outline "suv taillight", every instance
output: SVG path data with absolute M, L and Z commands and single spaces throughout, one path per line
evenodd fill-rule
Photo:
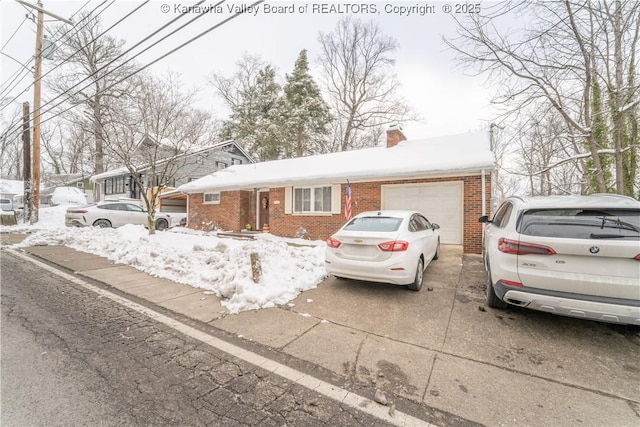
M 638 261 L 640 261 L 640 254 L 639 254 L 635 256 L 634 259 Z
M 404 251 L 408 249 L 409 243 L 405 241 L 388 241 L 390 242 L 386 242 L 378 244 L 378 246 L 382 251 L 387 252 L 395 252 Z
M 501 252 L 518 255 L 527 255 L 531 254 L 540 255 L 552 255 L 556 253 L 552 248 L 545 246 L 536 244 L 513 240 L 502 238 L 500 238 L 498 242 L 498 248 Z

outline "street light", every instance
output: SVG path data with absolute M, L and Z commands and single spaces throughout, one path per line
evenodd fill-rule
M 40 195 L 40 137 L 41 93 L 41 76 L 42 46 L 44 19 L 45 14 L 55 19 L 72 25 L 72 21 L 45 10 L 41 1 L 34 5 L 23 0 L 14 0 L 17 2 L 38 12 L 37 17 L 37 23 L 35 53 L 34 92 L 33 126 L 32 149 L 32 180 L 31 208 L 30 210 L 31 214 L 30 221 L 32 224 L 38 222 Z

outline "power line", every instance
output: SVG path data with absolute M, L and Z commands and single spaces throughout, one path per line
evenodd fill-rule
M 67 94 L 79 86 L 84 82 L 97 74 L 133 50 L 152 37 L 186 15 L 182 14 L 168 22 L 146 37 L 119 55 L 115 58 L 75 84 L 64 93 L 58 95 L 41 106 L 40 110 Z M 177 32 L 204 16 L 207 13 L 202 13 L 157 41 L 136 54 L 132 57 L 121 63 L 116 67 L 110 70 L 101 77 L 104 78 L 156 45 Z M 69 100 L 80 92 L 93 84 L 93 82 L 90 82 L 70 95 L 65 99 L 47 110 L 42 112 L 41 115 L 50 111 Z M 202 4 L 206 0 L 200 0 L 196 5 Z M 216 6 L 222 4 L 226 0 L 221 0 Z M 113 85 L 108 88 L 113 87 Z
M 112 29 L 128 18 L 149 2 L 151 0 L 147 0 L 142 3 L 136 7 L 115 23 L 98 35 L 86 43 L 58 64 L 44 74 L 41 79 L 45 77 L 56 69 L 60 67 L 74 56 L 92 43 L 96 41 L 105 34 Z
M 149 63 L 99 91 L 95 94 L 102 94 L 110 89 L 172 54 L 188 45 L 214 30 L 245 13 L 241 11 L 223 20 L 164 54 Z M 167 35 L 120 65 L 116 68 L 108 72 L 105 76 L 109 74 L 135 58 L 160 42 L 206 14 L 207 13 L 203 13 Z M 180 15 L 138 43 L 127 51 L 128 52 L 142 43 L 183 16 L 184 15 Z M 89 83 L 63 101 L 48 109 L 40 114 L 48 113 L 84 89 L 90 86 L 93 83 Z M 73 105 L 60 112 L 55 114 L 48 118 L 41 121 L 41 124 L 53 119 L 74 108 Z M 259 0 L 250 5 L 254 7 L 264 2 L 264 0 Z M 62 94 L 44 104 L 47 105 L 58 99 Z M 93 76 L 104 68 L 103 67 L 86 78 Z M 109 65 L 122 56 L 122 55 L 105 65 Z M 72 87 L 74 88 L 81 84 L 85 79 Z M 221 0 L 216 6 L 222 4 L 226 0 Z M 203 3 L 202 1 L 195 5 Z
M 18 76 L 12 79 L 2 91 L 0 94 L 0 98 L 5 92 L 10 93 L 27 77 L 26 73 L 22 78 L 12 86 L 13 82 Z M 15 75 L 25 71 L 30 72 L 27 67 L 26 64 L 36 57 L 32 55 L 28 60 L 21 64 L 22 68 L 16 71 L 9 79 L 10 79 Z M 35 82 L 31 82 L 28 86 L 15 96 L 13 98 L 9 103 L 13 102 L 21 95 L 31 88 Z M 89 4 L 91 0 L 89 0 L 75 12 L 71 15 L 71 19 L 76 15 L 85 7 Z M 94 12 L 105 3 L 109 0 L 105 0 L 88 13 L 90 14 Z M 75 28 L 82 20 L 77 23 L 57 40 L 58 41 L 67 34 Z M 29 13 L 22 22 L 20 26 L 26 21 L 31 13 L 31 11 L 21 4 L 22 7 Z M 98 15 L 102 13 L 109 7 L 113 4 L 115 0 L 112 0 L 112 3 L 103 9 Z M 5 109 L 4 108 L 0 108 L 0 112 Z M 55 32 L 57 33 L 62 27 L 61 27 Z M 56 43 L 56 40 L 53 40 L 52 43 Z M 8 44 L 8 40 L 4 45 Z M 14 32 L 14 36 L 17 31 Z
M 75 30 L 76 33 L 78 33 L 92 22 L 87 18 L 93 17 L 92 14 L 109 0 L 105 0 L 93 9 L 79 21 L 65 31 L 64 34 L 60 35 L 56 40 L 52 40 L 51 43 L 54 44 L 59 41 L 66 37 L 69 33 Z M 115 0 L 111 0 L 111 2 L 100 11 L 95 17 L 97 17 L 106 11 L 110 7 L 115 3 Z M 65 27 L 61 25 L 52 36 L 53 37 Z M 87 3 L 85 3 L 82 7 L 71 16 L 72 19 Z M 77 26 L 86 19 L 86 23 L 80 28 Z
M 9 90 L 9 92 L 19 84 L 31 71 L 27 66 L 28 62 L 29 64 L 34 57 L 32 56 L 24 62 L 20 64 L 21 66 L 13 75 L 8 78 L 6 83 L 7 87 L 0 92 L 0 99 L 4 93 L 8 90 L 7 88 L 12 85 L 14 81 L 18 78 L 21 73 L 27 73 Z
M 0 47 L 0 51 L 4 50 L 4 49 L 7 45 L 12 39 L 28 18 L 26 15 L 25 18 L 23 20 L 13 33 L 5 43 Z
M 212 31 L 243 14 L 245 12 L 238 12 L 233 15 L 223 20 L 180 45 L 137 70 L 133 72 L 116 82 L 105 88 L 101 92 L 103 93 L 107 90 L 140 72 L 163 59 L 195 41 Z M 42 121 L 41 123 L 48 121 L 75 107 L 73 105 L 59 113 Z M 258 0 L 249 7 L 252 8 L 264 2 L 266 0 Z M 218 5 L 224 2 L 222 1 Z
M 88 19 L 96 10 L 107 2 L 107 0 L 105 0 L 89 12 L 82 20 L 77 23 L 69 30 L 59 37 L 57 41 L 61 40 L 65 36 L 75 28 L 77 33 L 92 22 Z M 105 31 L 90 41 L 67 58 L 40 77 L 40 80 L 57 68 L 76 54 L 82 49 L 101 36 L 107 31 Z M 36 81 L 30 83 L 27 87 L 14 97 L 11 102 L 15 101 L 18 97 L 31 88 L 36 82 Z M 134 11 L 130 13 L 109 28 L 110 29 L 114 27 L 149 1 L 147 0 L 146 2 L 134 9 Z M 110 4 L 108 5 L 93 18 L 97 17 L 115 3 L 115 0 L 112 0 Z M 81 11 L 91 0 L 89 0 L 70 17 L 72 17 Z M 9 94 L 26 76 L 25 74 L 9 91 Z M 83 27 L 77 29 L 77 27 L 83 20 L 87 20 Z M 34 57 L 33 55 L 27 62 L 31 61 Z M 4 110 L 4 108 L 0 108 L 0 112 Z M 7 92 L 6 88 L 2 93 Z M 55 41 L 51 42 L 55 44 Z

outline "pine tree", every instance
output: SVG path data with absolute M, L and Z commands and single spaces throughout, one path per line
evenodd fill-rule
M 301 51 L 296 61 L 292 74 L 286 76 L 286 82 L 283 88 L 284 94 L 279 103 L 278 113 L 281 119 L 283 139 L 284 157 L 299 157 L 314 153 L 313 142 L 327 133 L 327 126 L 332 120 L 329 107 L 322 97 L 318 86 L 309 73 L 309 68 L 306 49 Z
M 279 119 L 278 106 L 281 90 L 280 86 L 275 79 L 275 71 L 271 66 L 267 65 L 259 71 L 254 84 L 242 91 L 241 96 L 242 102 L 234 107 L 230 119 L 224 123 L 222 135 L 233 138 L 240 142 L 250 153 L 262 161 L 277 159 L 281 156 L 280 150 L 281 130 L 277 123 Z

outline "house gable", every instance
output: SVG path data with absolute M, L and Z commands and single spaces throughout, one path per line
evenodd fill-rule
M 253 159 L 233 141 L 224 141 L 187 154 L 175 161 L 179 170 L 174 174 L 175 178 L 171 182 L 159 183 L 170 187 L 177 187 L 232 165 L 253 163 Z M 129 171 L 125 168 L 119 168 L 91 177 L 92 181 L 97 183 L 101 189 L 100 194 L 102 199 L 109 198 L 118 198 L 122 197 L 140 199 L 140 193 Z M 146 180 L 145 173 L 150 167 L 143 167 L 138 170 L 144 182 Z M 147 183 L 147 187 L 153 187 L 154 183 Z M 161 164 L 167 160 L 162 160 L 157 163 Z

